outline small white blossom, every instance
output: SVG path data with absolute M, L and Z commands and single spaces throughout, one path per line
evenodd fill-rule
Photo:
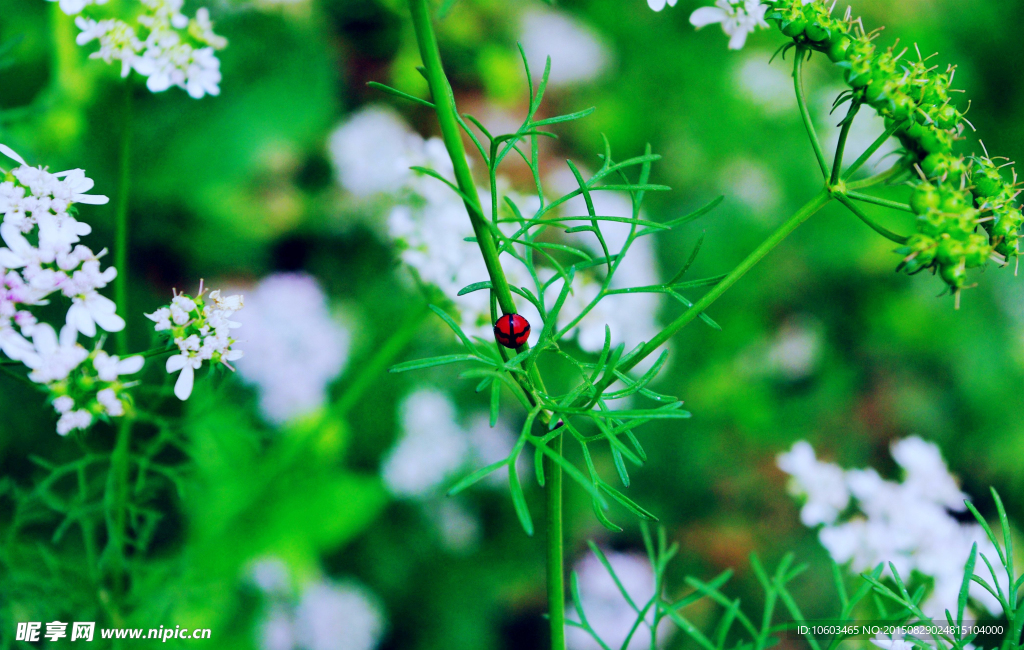
M 52 327 L 47 324 L 39 324 L 34 328 L 33 337 L 34 352 L 22 359 L 23 363 L 32 370 L 28 377 L 35 382 L 44 384 L 63 380 L 83 361 L 89 356 L 88 350 L 77 344 L 77 333 L 73 328 L 66 326 L 62 328 L 59 338 Z
M 404 497 L 425 496 L 433 492 L 466 463 L 470 449 L 467 437 L 456 421 L 454 406 L 444 394 L 430 390 L 421 390 L 407 397 L 401 405 L 401 436 L 397 444 L 385 457 L 382 468 L 382 474 L 386 485 L 393 494 Z
M 259 645 L 262 650 L 373 650 L 379 644 L 384 628 L 384 616 L 376 597 L 362 586 L 351 581 L 339 583 L 320 578 L 307 582 L 302 588 L 298 598 L 292 597 L 290 590 L 291 578 L 283 562 L 271 558 L 261 560 L 253 570 L 263 572 L 269 569 L 273 574 L 269 583 L 257 576 L 252 575 L 263 591 L 269 605 L 259 628 Z
M 842 470 L 834 465 L 818 461 L 810 444 L 805 441 L 800 441 L 788 452 L 780 455 L 778 459 L 779 468 L 794 477 L 790 488 L 794 493 L 806 496 L 807 500 L 800 513 L 802 522 L 808 526 L 832 523 L 849 503 L 850 493 L 845 483 Z
M 231 316 L 243 306 L 242 296 L 222 297 L 219 291 L 211 292 L 207 302 L 202 299 L 203 289 L 195 298 L 182 294 L 176 294 L 168 307 L 161 308 L 145 316 L 155 322 L 155 330 L 170 339 L 178 349 L 179 353 L 168 358 L 165 366 L 168 373 L 179 373 L 173 392 L 180 400 L 186 400 L 191 394 L 194 384 L 194 375 L 204 361 L 221 364 L 234 371 L 229 362 L 242 358 L 243 352 L 233 347 L 236 341 L 230 334 L 231 330 L 239 327 L 240 323 L 230 320 Z
M 675 7 L 677 0 L 647 0 L 649 7 L 655 11 L 659 12 L 665 8 L 666 4 L 671 7 Z
M 532 8 L 524 13 L 520 23 L 519 40 L 530 64 L 531 73 L 539 79 L 544 69 L 547 56 L 551 57 L 551 67 L 547 85 L 552 88 L 596 79 L 609 65 L 611 58 L 609 49 L 593 31 L 570 14 L 550 9 Z
M 83 430 L 89 428 L 93 421 L 92 415 L 89 411 L 83 410 L 78 410 L 63 414 L 59 419 L 57 425 L 57 433 L 62 436 L 66 435 L 72 431 L 80 429 Z
M 218 95 L 221 78 L 220 65 L 214 51 L 225 48 L 228 41 L 214 32 L 208 9 L 204 7 L 198 8 L 195 18 L 190 19 L 181 13 L 183 0 L 140 0 L 145 10 L 137 19 L 139 29 L 118 18 L 108 18 L 97 20 L 82 14 L 91 4 L 101 4 L 106 0 L 59 0 L 62 11 L 70 16 L 75 16 L 75 23 L 80 32 L 76 39 L 77 45 L 86 45 L 96 40 L 100 48 L 89 56 L 107 63 L 121 61 L 121 77 L 127 77 L 132 69 L 147 78 L 147 87 L 152 92 L 161 92 L 173 86 L 181 87 L 192 97 L 198 99 L 206 95 Z
M 965 563 L 975 542 L 979 552 L 992 560 L 999 555 L 979 524 L 961 524 L 949 514 L 950 509 L 963 510 L 964 495 L 949 472 L 937 446 L 916 437 L 911 437 L 892 444 L 893 457 L 906 473 L 903 482 L 885 480 L 873 469 L 842 470 L 839 466 L 817 461 L 812 448 L 804 441 L 796 443 L 791 451 L 779 456 L 778 466 L 792 476 L 795 491 L 806 496 L 807 502 L 801 511 L 801 520 L 808 526 L 824 525 L 819 532 L 819 539 L 837 563 L 850 565 L 852 572 L 868 571 L 882 562 L 888 568 L 890 562 L 904 579 L 915 572 L 933 578 L 933 590 L 921 609 L 930 616 L 940 618 L 945 610 L 955 611 Z M 972 583 L 970 595 L 992 613 L 999 611 L 998 601 L 978 585 Z M 857 512 L 845 520 L 838 517 L 851 501 L 856 504 Z
M 314 411 L 328 400 L 327 388 L 347 364 L 351 334 L 330 312 L 327 298 L 314 278 L 305 274 L 283 273 L 268 276 L 248 293 L 246 309 L 238 313 L 238 320 L 243 324 L 249 353 L 237 363 L 240 377 L 258 387 L 261 412 L 268 421 L 280 424 L 300 415 Z M 211 293 L 210 298 L 227 306 L 232 305 Z
M 744 46 L 748 35 L 757 29 L 769 27 L 764 17 L 769 5 L 763 4 L 758 0 L 716 0 L 715 5 L 711 7 L 703 7 L 696 10 L 691 14 L 690 19 L 691 24 L 698 29 L 711 24 L 720 23 L 724 32 L 730 37 L 728 49 L 739 50 Z M 652 2 L 657 0 L 648 0 Z

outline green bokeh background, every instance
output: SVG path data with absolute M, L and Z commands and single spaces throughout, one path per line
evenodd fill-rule
M 936 278 L 897 276 L 891 246 L 837 206 L 829 206 L 799 230 L 710 310 L 723 332 L 695 324 L 673 340 L 671 366 L 653 388 L 685 399 L 691 421 L 646 424 L 641 437 L 651 460 L 634 475 L 629 495 L 658 516 L 681 550 L 668 589 L 681 592 L 683 575 L 709 576 L 736 566 L 735 594 L 754 607 L 760 600 L 746 558 L 753 551 L 772 562 L 789 549 L 813 565 L 797 592 L 809 616 L 826 615 L 834 603 L 824 551 L 800 521 L 773 457 L 801 438 L 846 467 L 871 465 L 894 477 L 889 441 L 912 434 L 937 442 L 965 490 L 991 516 L 988 486 L 996 486 L 1019 522 L 1024 514 L 1024 282 L 1009 269 L 988 268 L 955 311 Z M 447 551 L 416 505 L 388 498 L 379 478 L 380 459 L 397 437 L 396 399 L 420 385 L 455 386 L 455 369 L 427 373 L 379 376 L 367 396 L 343 417 L 333 410 L 277 431 L 259 421 L 253 392 L 234 380 L 202 387 L 183 409 L 182 448 L 160 457 L 174 472 L 178 488 L 156 489 L 151 506 L 162 513 L 122 613 L 126 625 L 179 624 L 213 628 L 216 648 L 253 648 L 261 605 L 242 577 L 248 561 L 267 553 L 284 557 L 298 573 L 357 578 L 381 598 L 388 622 L 382 649 L 537 648 L 545 636 L 542 541 L 523 535 L 506 495 L 479 489 L 459 498 L 482 518 L 483 538 L 470 554 Z M 334 181 L 325 138 L 346 115 L 369 102 L 391 103 L 427 136 L 435 132 L 428 113 L 368 90 L 367 80 L 385 81 L 417 94 L 425 92 L 405 5 L 398 0 L 316 0 L 275 10 L 224 1 L 211 7 L 220 33 L 228 37 L 220 96 L 196 101 L 175 89 L 154 96 L 132 77 L 130 327 L 135 348 L 147 348 L 151 335 L 142 314 L 164 303 L 171 287 L 190 287 L 201 278 L 243 283 L 280 270 L 307 270 L 359 321 L 348 371 L 331 390 L 337 398 L 396 323 L 423 302 L 397 275 L 396 251 L 380 234 L 381 215 L 347 201 Z M 796 112 L 768 112 L 737 89 L 736 67 L 755 50 L 767 58 L 783 39 L 771 30 L 753 35 L 743 53 L 728 52 L 717 27 L 694 32 L 686 17 L 700 4 L 687 0 L 657 15 L 640 0 L 568 0 L 557 5 L 600 35 L 614 62 L 596 81 L 551 91 L 549 112 L 598 107 L 592 117 L 562 127 L 552 155 L 596 166 L 603 133 L 621 155 L 640 153 L 647 142 L 665 156 L 651 178 L 674 189 L 648 197 L 647 214 L 657 221 L 678 216 L 724 191 L 727 198 L 712 216 L 658 239 L 659 264 L 666 277 L 682 264 L 702 230 L 707 236 L 694 275 L 724 273 L 817 189 L 817 171 Z M 87 59 L 68 17 L 44 0 L 0 0 L 0 43 L 7 45 L 0 70 L 0 142 L 54 169 L 84 167 L 100 193 L 115 196 L 126 88 L 112 67 Z M 36 485 L 47 473 L 32 457 L 63 463 L 81 456 L 81 446 L 53 434 L 53 417 L 37 394 L 0 376 L 0 647 L 10 647 L 15 620 L 104 620 L 101 597 L 85 572 L 80 534 L 69 532 L 53 543 L 56 520 L 43 501 L 28 501 L 33 520 L 14 533 L 14 494 Z M 1024 4 L 1010 0 L 857 1 L 868 27 L 884 24 L 883 45 L 897 36 L 960 66 L 955 80 L 973 102 L 969 115 L 992 154 L 1018 158 L 1024 145 L 1020 105 L 1024 95 Z M 443 53 L 459 99 L 521 112 L 525 87 L 516 67 L 515 24 L 532 1 L 460 0 L 439 28 Z M 744 362 L 795 318 L 815 323 L 822 349 L 811 374 L 795 382 L 776 372 L 750 372 Z M 567 561 L 581 557 L 587 538 L 624 551 L 642 547 L 635 523 L 613 536 L 596 524 L 586 495 L 571 485 L 567 492 Z M 737 161 L 756 161 L 779 185 L 772 210 L 753 209 L 729 194 Z M 441 323 L 428 319 L 401 359 L 452 351 Z M 89 243 L 113 242 L 113 205 L 82 210 L 95 229 Z M 819 57 L 809 66 L 808 86 L 837 85 L 839 74 Z M 464 415 L 487 407 L 467 383 L 451 390 Z M 100 425 L 87 436 L 88 449 L 110 449 L 114 432 Z M 895 229 L 909 231 L 909 217 L 878 214 Z M 541 513 L 540 490 L 530 484 L 526 498 Z M 666 304 L 663 323 L 677 312 Z M 964 150 L 977 149 L 970 132 Z

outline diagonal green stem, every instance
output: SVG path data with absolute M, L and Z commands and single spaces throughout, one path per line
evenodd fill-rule
M 837 145 L 829 183 L 830 186 L 835 186 L 840 179 L 840 175 L 846 144 L 853 121 L 861 105 L 856 99 L 852 100 L 850 108 L 843 122 Z
M 906 212 L 913 213 L 913 209 L 907 204 L 857 192 L 846 192 L 846 196 L 852 199 L 859 201 Z
M 831 201 L 831 197 L 827 189 L 823 189 L 789 218 L 727 275 L 690 308 L 678 317 L 642 347 L 640 351 L 618 366 L 617 371 L 627 372 L 652 353 L 703 312 L 801 224 Z M 615 381 L 614 373 L 609 373 L 610 377 L 602 381 L 598 387 L 599 392 Z
M 846 196 L 837 193 L 836 199 L 845 206 L 866 224 L 879 234 L 894 242 L 902 245 L 907 242 L 907 237 L 902 236 L 892 232 L 872 220 Z
M 903 122 L 899 122 L 892 125 L 870 145 L 846 171 L 842 176 L 844 180 L 849 178 L 868 161 L 873 154 L 902 126 Z
M 808 135 L 823 178 L 828 180 L 830 175 L 827 163 L 819 140 L 813 125 L 806 103 L 802 83 L 802 65 L 807 51 L 798 47 L 795 56 L 794 69 L 793 74 L 796 97 L 801 117 Z

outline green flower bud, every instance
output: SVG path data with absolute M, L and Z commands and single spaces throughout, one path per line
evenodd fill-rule
M 963 287 L 966 282 L 966 271 L 965 264 L 961 261 L 955 265 L 947 266 L 940 266 L 940 275 L 945 282 L 951 287 L 955 289 L 959 289 Z
M 826 53 L 830 60 L 835 63 L 846 60 L 847 55 L 850 49 L 852 42 L 850 38 L 844 34 L 842 34 L 837 31 L 833 31 Z
M 910 199 L 909 203 L 915 214 L 922 215 L 930 210 L 937 209 L 941 202 L 941 196 L 934 186 L 929 183 L 921 183 L 915 187 Z

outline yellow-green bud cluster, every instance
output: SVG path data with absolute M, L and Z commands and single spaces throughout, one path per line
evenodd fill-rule
M 765 17 L 800 47 L 824 53 L 842 70 L 850 89 L 848 100 L 874 107 L 901 142 L 906 153 L 900 164 L 916 172 L 910 181 L 914 188 L 910 204 L 917 217 L 917 231 L 898 252 L 906 256 L 900 266 L 912 273 L 929 268 L 937 271 L 954 292 L 966 286 L 966 269 L 984 265 L 989 257 L 1003 262 L 1016 255 L 1022 216 L 1016 201 L 1016 178 L 1007 179 L 990 157 L 968 159 L 952 150 L 964 127 L 965 118 L 952 101 L 954 67 L 941 70 L 918 57 L 919 61 L 910 61 L 906 49 L 898 52 L 892 47 L 879 51 L 872 39 L 849 14 L 841 20 L 832 16 L 830 8 L 819 0 L 804 5 L 804 0 L 771 0 Z

